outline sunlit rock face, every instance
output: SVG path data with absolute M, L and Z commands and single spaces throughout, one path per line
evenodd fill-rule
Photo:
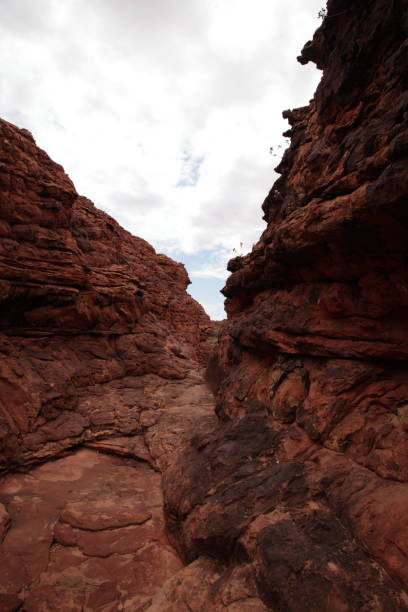
M 406 89 L 408 9 L 406 2 L 329 0 L 327 17 L 299 58 L 302 64 L 313 60 L 324 74 L 310 106 L 283 113 L 289 119 L 291 143 L 276 171 L 280 174 L 263 205 L 267 228 L 250 254 L 229 262 L 232 273 L 224 289 L 228 319 L 222 329 L 219 347 L 207 372 L 217 394 L 218 427 L 204 436 L 195 438 L 181 466 L 176 464 L 164 477 L 169 532 L 187 561 L 207 554 L 251 579 L 267 609 L 283 611 L 392 611 L 408 609 L 408 443 L 408 274 L 407 142 L 408 94 Z
M 131 235 L 84 197 L 80 197 L 63 169 L 37 147 L 30 133 L 1 120 L 0 129 L 0 405 L 1 467 L 20 465 L 53 456 L 68 447 L 108 435 L 127 435 L 141 432 L 140 413 L 152 408 L 148 390 L 162 380 L 181 380 L 206 357 L 212 325 L 203 310 L 185 291 L 189 281 L 184 266 L 156 253 L 147 242 Z

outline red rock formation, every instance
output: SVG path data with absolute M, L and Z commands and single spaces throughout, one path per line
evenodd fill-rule
M 155 252 L 149 244 L 123 230 L 115 221 L 78 194 L 64 171 L 36 146 L 30 133 L 0 120 L 0 469 L 10 471 L 60 456 L 65 457 L 30 470 L 27 474 L 9 474 L 0 484 L 0 612 L 7 612 L 22 608 L 28 611 L 146 609 L 160 585 L 182 568 L 181 560 L 165 536 L 160 472 L 183 447 L 188 433 L 198 420 L 212 421 L 213 400 L 203 384 L 202 367 L 213 341 L 213 326 L 201 307 L 185 291 L 189 281 L 184 267 Z
M 162 583 L 179 571 L 183 564 L 165 535 L 160 472 L 182 451 L 195 424 L 213 422 L 213 398 L 203 383 L 202 369 L 214 340 L 213 326 L 201 307 L 185 291 L 189 281 L 184 267 L 159 254 L 143 240 L 132 236 L 88 200 L 78 196 L 65 171 L 36 146 L 30 133 L 0 120 L 0 441 L 2 471 L 27 470 L 32 464 L 54 459 L 23 474 L 8 474 L 0 484 L 0 612 L 59 610 L 145 610 Z
M 1 454 L 3 468 L 11 462 L 18 465 L 52 456 L 73 445 L 112 434 L 125 435 L 141 431 L 140 412 L 151 409 L 148 376 L 155 387 L 155 379 L 182 379 L 196 366 L 196 359 L 205 359 L 211 326 L 205 312 L 185 291 L 189 280 L 184 267 L 155 252 L 147 242 L 131 235 L 85 198 L 78 196 L 72 183 L 63 170 L 38 148 L 30 133 L 1 120 L 0 139 L 0 409 Z
M 406 0 L 377 0 L 373 2 L 329 0 L 327 17 L 300 57 L 301 64 L 313 60 L 324 73 L 310 106 L 283 113 L 289 119 L 291 143 L 277 169 L 280 175 L 262 206 L 268 226 L 250 254 L 230 261 L 231 275 L 224 289 L 229 320 L 223 327 L 219 349 L 208 370 L 217 394 L 217 413 L 220 420 L 215 430 L 195 438 L 182 463 L 174 465 L 164 476 L 169 533 L 187 561 L 208 554 L 230 568 L 222 580 L 238 569 L 251 578 L 268 609 L 290 612 L 374 611 L 408 610 L 408 454 L 407 431 L 408 372 L 408 294 L 407 135 L 408 95 L 406 84 L 408 11 Z
M 0 390 L 4 468 L 25 473 L 9 473 L 0 484 L 0 612 L 90 611 L 207 612 L 401 612 L 408 609 L 407 358 L 407 303 L 406 127 L 408 96 L 405 89 L 407 0 L 328 1 L 328 16 L 302 53 L 301 62 L 314 61 L 325 72 L 311 106 L 287 112 L 292 142 L 278 169 L 281 175 L 263 204 L 268 227 L 250 255 L 229 262 L 232 273 L 225 289 L 229 318 L 222 328 L 219 346 L 207 371 L 217 395 L 216 415 L 200 369 L 211 342 L 211 327 L 201 309 L 185 293 L 187 279 L 183 268 L 131 236 L 77 193 L 63 171 L 38 149 L 28 133 L 1 121 L 0 196 L 1 221 L 0 282 Z

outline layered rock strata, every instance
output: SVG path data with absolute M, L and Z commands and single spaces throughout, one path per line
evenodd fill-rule
M 229 568 L 225 580 L 238 571 L 252 578 L 266 608 L 284 612 L 324 611 L 393 611 L 408 610 L 408 420 L 408 288 L 407 143 L 408 93 L 406 89 L 408 2 L 329 0 L 326 19 L 298 58 L 302 64 L 313 60 L 324 74 L 310 106 L 285 112 L 291 143 L 276 171 L 280 174 L 263 205 L 267 228 L 250 254 L 230 261 L 231 275 L 224 290 L 228 319 L 221 334 L 220 345 L 208 373 L 217 394 L 218 425 L 214 431 L 195 438 L 182 463 L 171 467 L 164 479 L 169 533 L 186 560 L 210 554 Z
M 0 468 L 4 475 L 0 484 L 0 612 L 24 611 L 146 610 L 160 586 L 184 566 L 165 534 L 160 472 L 175 460 L 200 422 L 204 426 L 214 421 L 213 398 L 203 381 L 203 367 L 215 338 L 214 327 L 201 307 L 185 292 L 189 279 L 183 266 L 156 252 L 149 244 L 123 230 L 114 220 L 78 194 L 63 169 L 37 147 L 30 133 L 0 120 Z
M 211 326 L 200 308 L 185 294 L 185 270 L 127 233 L 84 198 L 79 197 L 65 172 L 36 147 L 30 134 L 1 121 L 0 171 L 1 249 L 0 254 L 1 328 L 0 394 L 3 470 L 9 472 L 0 483 L 0 610 L 28 612 L 146 610 L 150 612 L 394 612 L 408 610 L 407 359 L 407 195 L 406 134 L 408 96 L 405 88 L 407 1 L 328 0 L 327 17 L 300 57 L 301 62 L 314 61 L 324 74 L 311 105 L 287 112 L 291 144 L 277 170 L 281 175 L 263 204 L 268 226 L 252 253 L 229 262 L 232 273 L 225 289 L 228 318 L 207 372 L 217 398 L 216 408 L 201 375 L 211 341 Z
M 206 359 L 212 332 L 210 321 L 204 311 L 185 291 L 189 281 L 184 267 L 163 255 L 157 255 L 149 244 L 125 231 L 110 217 L 78 194 L 64 170 L 38 148 L 29 133 L 1 120 L 0 128 L 0 467 L 18 466 L 52 457 L 69 447 L 107 435 L 128 435 L 142 432 L 141 415 L 155 408 L 148 392 L 161 380 L 183 379 Z
M 23 610 L 28 612 L 125 611 L 147 610 L 164 583 L 185 572 L 182 561 L 166 535 L 160 471 L 165 469 L 187 445 L 191 430 L 199 424 L 208 426 L 213 420 L 213 401 L 199 374 L 191 372 L 187 379 L 171 381 L 157 377 L 155 392 L 156 408 L 142 412 L 140 417 L 144 435 L 132 434 L 98 439 L 66 452 L 63 456 L 30 468 L 27 472 L 7 474 L 0 483 L 0 538 L 0 612 Z M 133 409 L 137 414 L 138 406 L 136 394 Z

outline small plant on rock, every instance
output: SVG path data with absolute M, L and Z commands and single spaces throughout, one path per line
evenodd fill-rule
M 244 254 L 243 249 L 244 245 L 243 242 L 240 242 L 239 247 L 239 249 L 235 248 L 232 249 L 232 251 L 234 255 L 234 257 L 243 257 Z

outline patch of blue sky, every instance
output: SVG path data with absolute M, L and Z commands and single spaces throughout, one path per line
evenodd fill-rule
M 226 318 L 223 304 L 224 302 L 224 297 L 220 292 L 224 285 L 229 274 L 226 268 L 226 264 L 229 258 L 233 257 L 234 253 L 228 251 L 224 248 L 220 246 L 214 249 L 201 250 L 193 254 L 189 254 L 179 250 L 171 253 L 172 258 L 183 263 L 187 269 L 191 282 L 187 290 L 203 307 L 212 319 L 217 320 Z
M 200 167 L 204 160 L 204 156 L 196 156 L 186 151 L 184 151 L 181 158 L 182 162 L 181 175 L 177 183 L 176 187 L 190 187 L 195 186 L 198 182 L 200 178 Z
M 223 305 L 224 297 L 220 292 L 225 283 L 223 280 L 214 278 L 197 278 L 191 277 L 191 284 L 186 291 L 198 302 L 201 304 L 212 320 L 221 320 L 226 318 L 226 314 Z

